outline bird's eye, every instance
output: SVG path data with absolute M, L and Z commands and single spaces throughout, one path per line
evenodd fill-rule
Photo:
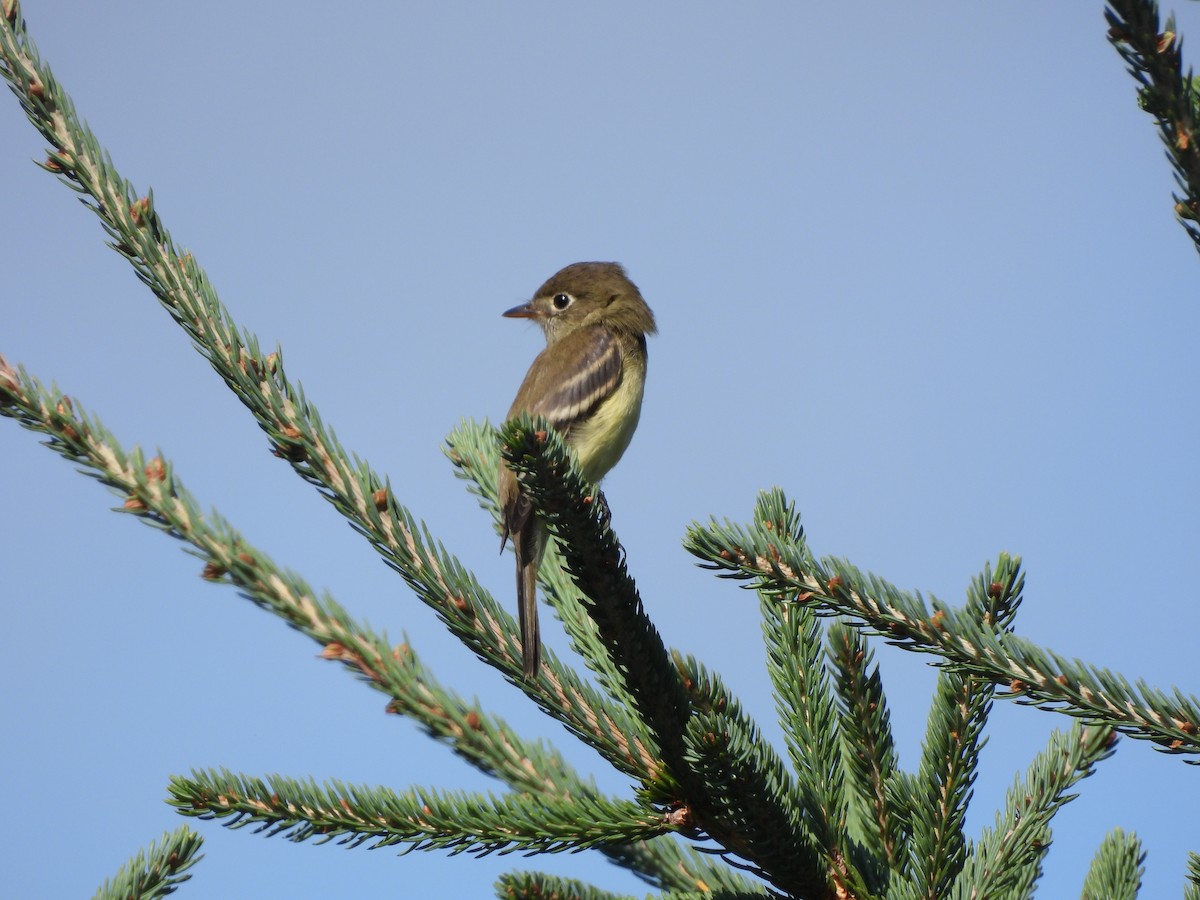
M 552 299 L 552 303 L 555 309 L 559 311 L 565 310 L 573 302 L 574 298 L 570 295 L 566 293 L 557 293 Z

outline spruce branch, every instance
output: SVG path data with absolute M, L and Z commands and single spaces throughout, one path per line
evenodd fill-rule
M 836 713 L 836 702 L 824 660 L 820 626 L 812 612 L 797 604 L 778 603 L 768 591 L 759 593 L 769 673 L 775 689 L 776 705 L 787 741 L 788 748 L 814 836 L 827 855 L 846 859 L 848 849 L 844 841 L 847 811 L 843 777 L 842 738 Z M 754 524 L 775 534 L 780 541 L 803 544 L 803 530 L 793 504 L 781 503 L 782 495 L 762 493 L 755 504 Z
M 958 900 L 995 896 L 1028 896 L 1041 873 L 1041 864 L 1050 844 L 1050 821 L 1058 810 L 1077 796 L 1068 792 L 1075 784 L 1092 773 L 1096 763 L 1113 755 L 1116 736 L 1110 728 L 1076 723 L 1068 733 L 1053 731 L 1046 748 L 1031 763 L 1023 779 L 1019 778 L 1007 795 L 1005 809 L 997 815 L 995 827 L 985 830 L 978 843 L 970 850 L 966 864 L 948 896 Z
M 299 577 L 278 567 L 215 512 L 204 515 L 169 463 L 158 455 L 147 461 L 138 449 L 127 453 L 96 418 L 59 391 L 49 391 L 23 370 L 13 369 L 0 356 L 0 414 L 46 437 L 46 446 L 79 465 L 82 471 L 112 488 L 124 501 L 120 509 L 184 542 L 205 563 L 203 575 L 207 580 L 232 584 L 245 597 L 315 641 L 322 649 L 321 658 L 339 662 L 361 680 L 389 696 L 388 711 L 413 718 L 423 729 L 480 770 L 545 801 L 566 797 L 588 796 L 595 789 L 541 742 L 523 740 L 503 721 L 440 685 L 407 642 L 393 647 L 384 635 L 376 635 L 358 624 L 328 596 L 320 597 Z M 650 883 L 686 887 L 718 880 L 726 872 L 709 861 L 661 842 L 601 848 L 614 862 L 632 868 Z M 741 889 L 753 884 L 730 872 L 727 878 Z
M 638 900 L 633 895 L 617 894 L 597 888 L 584 882 L 540 872 L 516 872 L 503 874 L 496 882 L 496 896 L 502 900 Z
M 581 881 L 538 872 L 519 872 L 502 875 L 496 883 L 496 896 L 502 900 L 640 900 L 633 895 L 617 894 L 601 890 Z M 760 891 L 727 889 L 686 891 L 674 890 L 650 896 L 645 900 L 759 900 L 768 895 Z
M 622 680 L 603 646 L 596 626 L 579 601 L 578 591 L 562 563 L 556 542 L 549 541 L 538 574 L 541 593 L 563 625 L 572 646 L 614 702 L 628 707 L 630 703 Z M 492 519 L 497 536 L 503 534 L 503 524 L 498 499 L 499 446 L 497 432 L 489 424 L 463 420 L 447 437 L 445 453 L 455 467 L 455 473 L 466 485 Z M 655 743 L 647 730 L 641 737 L 646 746 L 653 747 Z
M 1200 854 L 1193 852 L 1188 856 L 1188 868 L 1187 883 L 1185 886 L 1184 900 L 1200 900 Z
M 1145 854 L 1140 841 L 1135 834 L 1115 828 L 1105 836 L 1093 860 L 1085 879 L 1081 896 L 1082 900 L 1137 900 L 1143 874 Z
M 94 896 L 94 900 L 151 900 L 168 896 L 174 892 L 178 886 L 191 878 L 190 869 L 203 857 L 199 852 L 203 843 L 203 838 L 185 825 L 171 832 L 165 833 L 159 842 L 153 842 L 120 868 L 111 879 L 107 879 Z
M 911 836 L 909 847 L 908 883 L 898 893 L 899 897 L 926 900 L 941 900 L 961 870 L 966 858 L 965 818 L 977 772 L 979 753 L 985 741 L 982 735 L 990 708 L 993 691 L 992 686 L 976 678 L 951 671 L 941 671 L 930 710 L 918 774 L 909 787 L 913 792 L 909 809 Z
M 300 842 L 315 838 L 320 844 L 334 840 L 354 848 L 365 844 L 373 848 L 404 845 L 406 851 L 438 849 L 484 855 L 492 853 L 577 851 L 603 844 L 649 839 L 673 830 L 665 814 L 639 803 L 606 799 L 589 792 L 548 802 L 543 796 L 520 793 L 499 797 L 416 788 L 400 793 L 381 787 L 347 785 L 335 780 L 323 787 L 311 779 L 299 780 L 277 775 L 254 779 L 221 769 L 192 772 L 191 777 L 171 777 L 168 802 L 184 815 L 222 819 L 227 827 L 257 826 L 254 830 Z
M 635 584 L 625 565 L 624 552 L 609 525 L 607 507 L 601 495 L 581 478 L 563 441 L 544 419 L 521 416 L 501 428 L 502 457 L 518 476 L 537 510 L 558 542 L 564 565 L 582 595 L 581 602 L 595 623 L 603 647 L 643 722 L 648 726 L 662 755 L 666 770 L 676 780 L 686 779 L 682 737 L 689 713 L 688 695 L 659 635 L 645 612 Z
M 861 823 L 866 845 L 879 848 L 880 857 L 894 874 L 902 871 L 902 862 L 907 856 L 911 810 L 897 803 L 895 784 L 899 767 L 886 700 L 877 664 L 873 666 L 873 654 L 859 630 L 836 620 L 828 631 L 828 653 L 833 669 L 839 701 L 839 725 L 843 740 L 843 754 L 853 786 L 849 793 L 859 810 L 856 819 Z
M 707 787 L 706 806 L 715 807 L 717 826 L 706 823 L 708 831 L 731 852 L 755 862 L 756 871 L 792 897 L 825 899 L 838 896 L 831 888 L 815 844 L 798 831 L 791 810 L 781 810 L 755 781 L 758 773 L 746 766 L 749 750 L 747 736 L 731 730 L 729 720 L 719 714 L 701 713 L 688 720 L 686 737 L 689 753 L 688 763 Z M 788 840 L 797 835 L 792 862 L 779 852 L 786 853 Z M 764 869 L 760 862 L 774 866 L 773 870 Z M 775 822 L 770 819 L 771 814 L 779 814 Z
M 632 871 L 648 884 L 665 892 L 696 893 L 727 892 L 731 894 L 761 897 L 778 895 L 771 892 L 760 882 L 751 879 L 712 855 L 698 851 L 693 844 L 672 840 L 655 840 L 606 847 L 602 850 L 611 861 Z
M 964 825 L 978 769 L 980 753 L 986 741 L 983 735 L 995 691 L 993 685 L 983 679 L 954 670 L 940 671 L 934 700 L 930 710 L 919 772 L 907 786 L 910 790 L 905 819 L 911 828 L 909 882 L 902 895 L 936 900 L 945 896 L 966 862 L 967 846 Z M 963 616 L 996 633 L 1008 630 L 1021 599 L 1023 577 L 1015 565 L 993 573 L 989 567 L 970 584 Z
M 745 857 L 765 879 L 797 897 L 832 897 L 826 879 L 829 873 L 798 844 L 785 862 L 763 849 L 769 845 L 741 838 L 746 829 L 760 829 L 757 833 L 794 834 L 794 823 L 784 816 L 761 818 L 779 807 L 768 797 L 750 802 L 739 790 L 760 774 L 747 752 L 746 735 L 735 733 L 723 717 L 695 710 L 686 679 L 682 677 L 645 611 L 635 585 L 625 566 L 624 553 L 612 529 L 602 495 L 582 479 L 564 442 L 542 417 L 521 416 L 501 427 L 502 457 L 517 475 L 539 514 L 558 543 L 564 566 L 582 595 L 581 603 L 595 623 L 601 643 L 634 706 L 662 749 L 664 766 L 672 782 L 646 785 L 656 799 L 680 806 L 696 826 L 734 853 Z M 777 861 L 787 867 L 781 870 L 772 867 Z
M 363 460 L 350 457 L 304 395 L 302 387 L 286 378 L 281 351 L 264 354 L 255 335 L 237 326 L 191 253 L 180 254 L 154 209 L 151 195 L 137 200 L 135 190 L 117 171 L 31 44 L 19 15 L 0 21 L 0 72 L 9 82 L 31 121 L 53 145 L 49 170 L 82 196 L 86 205 L 98 215 L 116 250 L 129 260 L 138 275 L 269 436 L 275 455 L 289 462 L 298 475 L 317 488 L 466 646 L 533 698 L 542 707 L 621 770 L 641 780 L 657 778 L 658 752 L 624 709 L 606 699 L 550 656 L 537 684 L 524 680 L 513 618 L 395 497 L 390 484 Z
M 756 589 L 770 591 L 781 602 L 803 602 L 824 615 L 842 614 L 903 649 L 940 655 L 947 663 L 1005 688 L 997 696 L 1107 724 L 1132 737 L 1152 741 L 1158 749 L 1174 754 L 1200 754 L 1200 700 L 1176 689 L 1169 693 L 1139 681 L 1132 684 L 1117 673 L 1077 660 L 1069 660 L 1012 633 L 998 633 L 966 611 L 951 609 L 934 598 L 928 606 L 920 595 L 903 592 L 878 577 L 862 572 L 843 560 L 814 558 L 807 546 L 781 540 L 774 532 L 756 525 L 744 526 L 713 520 L 706 525 L 692 524 L 684 544 L 708 568 L 720 571 L 722 577 L 761 580 Z M 1019 560 L 1002 553 L 987 590 L 1004 593 L 1019 575 Z
M 388 711 L 412 717 L 432 736 L 446 742 L 471 763 L 521 790 L 574 790 L 578 780 L 558 755 L 547 751 L 542 744 L 523 741 L 504 723 L 439 685 L 407 642 L 393 647 L 384 635 L 376 635 L 353 620 L 330 596 L 320 597 L 301 577 L 279 567 L 215 512 L 205 513 L 161 454 L 147 460 L 138 448 L 128 453 L 97 419 L 63 393 L 48 390 L 23 370 L 14 370 L 0 356 L 0 413 L 47 437 L 46 446 L 81 466 L 81 471 L 107 485 L 124 500 L 120 509 L 188 544 L 204 563 L 203 578 L 233 585 L 245 597 L 319 644 L 322 658 L 339 662 L 361 680 L 389 697 Z M 554 773 L 562 773 L 566 780 L 556 785 Z
M 717 676 L 692 657 L 676 653 L 674 658 L 698 714 L 687 733 L 688 757 L 709 788 L 703 820 L 710 836 L 734 853 L 754 862 L 759 872 L 781 888 L 798 883 L 803 891 L 819 891 L 825 887 L 812 873 L 847 869 L 845 858 L 835 848 L 824 848 L 814 839 L 811 822 L 816 818 L 782 760 Z M 840 879 L 858 884 L 859 877 L 841 870 Z
M 1190 69 L 1185 74 L 1182 59 L 1182 39 L 1176 34 L 1173 16 L 1161 27 L 1158 6 L 1154 0 L 1110 0 L 1104 14 L 1109 25 L 1108 38 L 1127 65 L 1127 70 L 1139 85 L 1139 105 L 1156 120 L 1166 151 L 1175 171 L 1175 179 L 1183 194 L 1174 196 L 1176 213 L 1181 224 L 1200 251 L 1200 150 L 1196 128 L 1200 95 Z

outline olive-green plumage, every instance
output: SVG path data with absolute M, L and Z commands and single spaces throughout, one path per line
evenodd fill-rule
M 509 411 L 509 420 L 522 413 L 545 416 L 567 441 L 585 478 L 596 483 L 620 460 L 639 422 L 646 368 L 646 335 L 656 333 L 653 314 L 621 266 L 615 263 L 583 262 L 567 266 L 544 283 L 528 303 L 504 312 L 506 317 L 534 319 L 543 329 L 548 344 L 531 365 Z M 512 536 L 516 563 L 524 673 L 527 679 L 535 677 L 541 660 L 535 582 L 547 539 L 546 527 L 538 520 L 511 470 L 502 462 L 499 473 L 499 494 L 504 526 L 502 545 Z

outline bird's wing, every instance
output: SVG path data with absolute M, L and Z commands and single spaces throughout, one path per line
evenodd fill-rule
M 557 377 L 558 383 L 536 393 L 540 398 L 528 412 L 544 415 L 557 430 L 567 432 L 574 425 L 586 419 L 600 403 L 614 392 L 620 384 L 622 375 L 622 354 L 620 342 L 610 329 L 600 326 L 593 326 L 580 329 L 562 338 L 556 354 L 560 359 L 566 357 L 572 359 L 572 368 L 565 374 L 560 371 Z M 536 361 L 527 378 L 538 377 Z
M 602 326 L 588 326 L 566 335 L 554 349 L 572 361 L 572 367 L 564 374 L 561 369 L 556 374 L 547 367 L 545 350 L 531 366 L 507 418 L 523 412 L 544 416 L 565 436 L 572 427 L 587 419 L 594 409 L 620 385 L 622 374 L 622 353 L 620 341 L 612 331 Z M 501 466 L 499 492 L 504 525 L 502 547 L 508 536 L 521 534 L 532 516 L 532 503 L 518 487 L 515 478 L 507 466 Z M 540 398 L 527 407 L 520 398 L 530 395 Z

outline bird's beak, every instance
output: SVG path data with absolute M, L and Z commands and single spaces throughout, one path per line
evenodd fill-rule
M 502 317 L 534 319 L 541 317 L 541 313 L 534 307 L 532 303 L 527 303 L 522 305 L 512 308 L 502 313 Z

